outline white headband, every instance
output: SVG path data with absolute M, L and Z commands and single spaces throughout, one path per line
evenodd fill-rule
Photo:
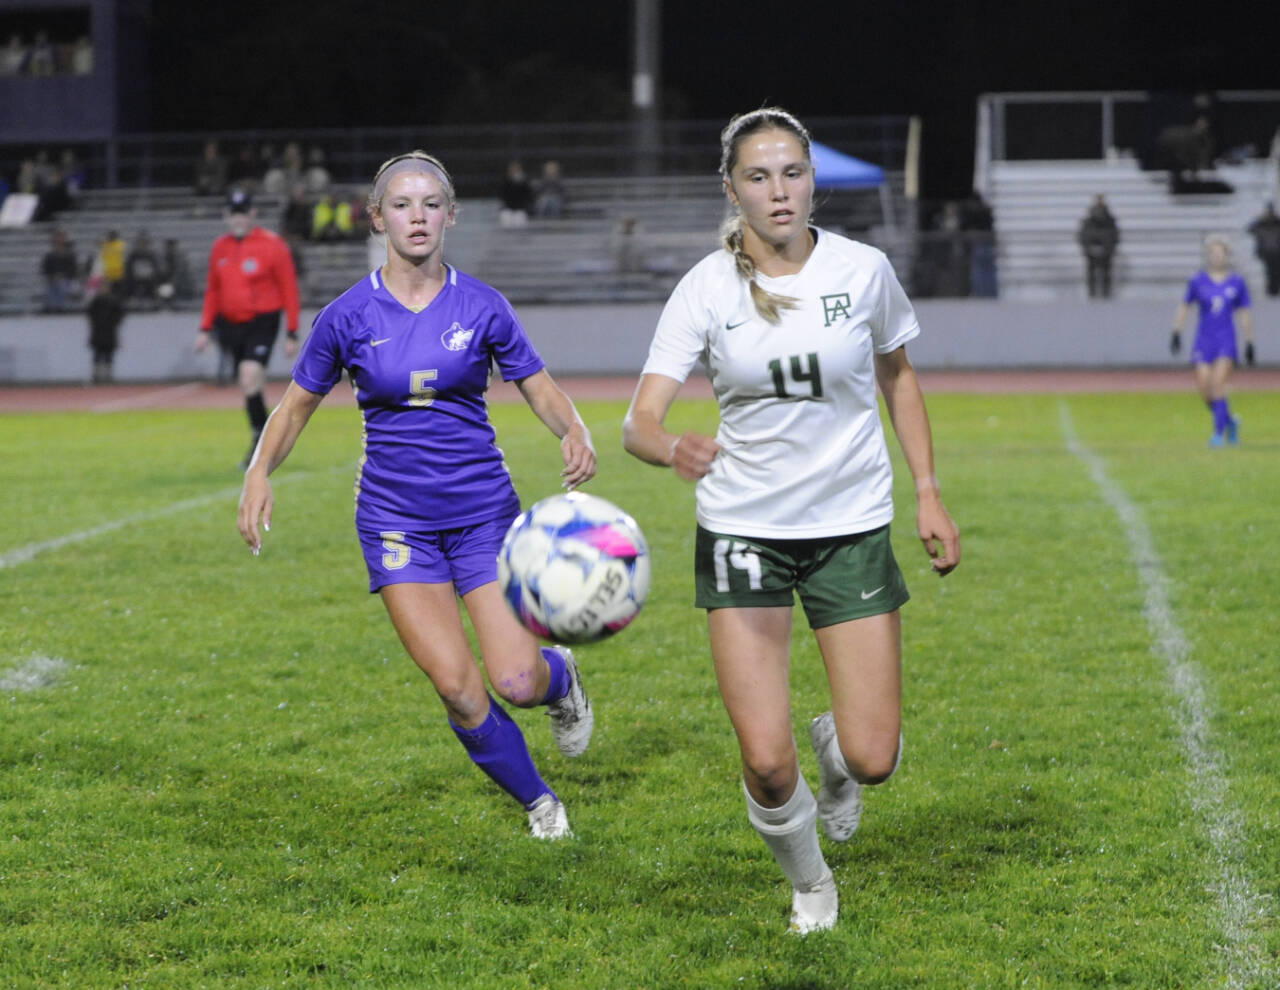
M 374 204 L 380 204 L 390 181 L 394 176 L 410 172 L 426 173 L 435 177 L 441 182 L 452 206 L 454 195 L 452 184 L 449 178 L 440 167 L 429 161 L 416 157 L 406 157 L 387 167 L 378 177 L 373 190 L 372 200 Z

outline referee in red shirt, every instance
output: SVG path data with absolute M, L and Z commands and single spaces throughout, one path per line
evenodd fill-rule
M 268 417 L 263 393 L 267 366 L 278 333 L 282 311 L 286 320 L 286 356 L 293 357 L 298 352 L 299 292 L 294 264 L 287 243 L 276 234 L 257 225 L 251 194 L 236 188 L 229 195 L 224 215 L 229 231 L 213 242 L 196 351 L 203 351 L 216 330 L 219 345 L 234 357 L 254 440 L 241 468 L 248 466 Z

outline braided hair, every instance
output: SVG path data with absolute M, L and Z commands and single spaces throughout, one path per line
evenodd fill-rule
M 737 165 L 739 143 L 746 137 L 764 130 L 777 129 L 786 131 L 794 135 L 800 143 L 807 159 L 810 155 L 811 140 L 807 130 L 796 117 L 787 111 L 777 107 L 766 107 L 733 117 L 721 134 L 722 155 L 719 172 L 725 182 L 729 182 L 733 168 Z M 780 310 L 797 308 L 800 300 L 765 290 L 756 279 L 756 263 L 745 250 L 743 237 L 744 223 L 741 212 L 736 212 L 722 224 L 720 233 L 722 246 L 733 257 L 737 271 L 748 283 L 752 301 L 758 313 L 768 322 L 776 324 L 780 321 Z

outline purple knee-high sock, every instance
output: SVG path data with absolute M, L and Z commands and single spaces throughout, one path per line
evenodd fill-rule
M 1230 420 L 1228 401 L 1224 398 L 1212 400 L 1211 406 L 1214 422 L 1214 430 L 1215 434 L 1220 434 L 1225 431 Z
M 503 789 L 528 809 L 544 794 L 553 793 L 536 769 L 521 730 L 500 705 L 490 696 L 490 711 L 484 722 L 474 729 L 465 729 L 450 721 L 451 726 L 473 762 Z
M 542 704 L 548 704 L 566 696 L 570 689 L 571 680 L 563 654 L 557 649 L 550 647 L 542 647 L 541 652 L 550 669 L 550 678 L 548 690 Z

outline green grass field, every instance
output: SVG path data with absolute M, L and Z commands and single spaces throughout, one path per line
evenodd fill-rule
M 652 542 L 656 580 L 644 614 L 615 640 L 579 651 L 598 720 L 591 750 L 574 762 L 556 754 L 541 711 L 517 713 L 544 774 L 565 800 L 577 839 L 544 845 L 527 837 L 524 813 L 466 761 L 427 682 L 404 654 L 377 598 L 369 596 L 350 518 L 359 421 L 354 409 L 322 408 L 276 479 L 277 516 L 261 557 L 252 558 L 233 526 L 245 425 L 240 411 L 0 416 L 4 506 L 0 542 L 0 986 L 92 988 L 440 987 L 531 988 L 1276 987 L 1280 982 L 1280 788 L 1278 558 L 1280 393 L 1240 394 L 1241 448 L 1207 450 L 1208 415 L 1189 394 L 930 396 L 940 479 L 964 538 L 964 564 L 945 581 L 932 577 L 912 529 L 911 484 L 899 460 L 896 548 L 914 596 L 904 610 L 906 755 L 899 775 L 869 792 L 861 831 L 843 847 L 822 842 L 841 888 L 842 918 L 833 932 L 801 939 L 786 934 L 790 888 L 745 819 L 734 738 L 715 691 L 701 615 L 691 607 L 692 487 L 620 451 L 621 403 L 580 403 L 600 449 L 600 475 L 588 488 L 634 513 Z M 526 503 L 557 490 L 558 447 L 524 406 L 495 408 L 502 445 Z M 826 704 L 820 661 L 801 618 L 794 645 L 793 700 L 798 734 Z M 682 402 L 672 416 L 710 431 L 716 418 L 711 403 Z M 815 759 L 804 744 L 801 764 L 816 787 Z M 1155 553 L 1133 558 L 1144 532 Z

